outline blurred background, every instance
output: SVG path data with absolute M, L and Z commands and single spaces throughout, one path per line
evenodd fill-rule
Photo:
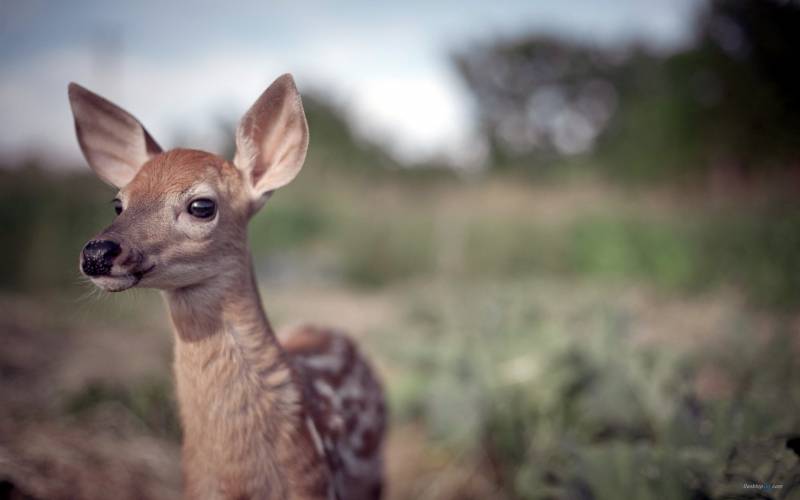
M 800 3 L 783 0 L 632 0 L 395 2 L 64 2 L 1 0 L 0 5 L 0 421 L 0 498 L 178 498 L 180 493 L 179 434 L 170 370 L 172 342 L 166 311 L 156 291 L 138 290 L 110 296 L 98 293 L 78 275 L 77 259 L 84 242 L 112 220 L 114 191 L 90 175 L 77 147 L 66 94 L 67 82 L 77 81 L 134 113 L 164 147 L 190 146 L 232 157 L 233 130 L 248 105 L 282 72 L 293 72 L 302 91 L 311 131 L 309 156 L 301 176 L 274 196 L 251 224 L 251 242 L 267 311 L 277 328 L 306 320 L 341 327 L 357 337 L 385 380 L 393 418 L 387 449 L 390 499 L 619 499 L 800 498 L 800 67 Z

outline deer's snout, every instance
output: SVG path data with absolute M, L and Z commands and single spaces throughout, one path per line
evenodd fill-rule
M 82 251 L 81 258 L 81 269 L 86 275 L 94 277 L 99 276 L 109 275 L 111 269 L 115 258 L 121 254 L 122 250 L 121 246 L 117 242 L 110 240 L 93 240 L 86 244 Z

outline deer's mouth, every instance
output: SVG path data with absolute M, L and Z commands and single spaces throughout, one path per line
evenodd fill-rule
M 91 279 L 94 284 L 100 288 L 108 292 L 118 292 L 126 290 L 135 286 L 141 281 L 144 276 L 154 269 L 155 263 L 147 268 L 118 275 L 109 275 L 92 277 Z
M 135 277 L 137 281 L 137 283 L 147 274 L 155 268 L 155 264 L 153 264 L 148 267 L 144 269 L 137 271 L 131 273 L 131 275 Z

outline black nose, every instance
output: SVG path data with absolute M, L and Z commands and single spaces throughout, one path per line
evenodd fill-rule
M 84 273 L 89 276 L 95 276 L 108 275 L 112 267 L 114 258 L 121 253 L 121 248 L 119 244 L 110 240 L 97 240 L 89 242 L 83 249 L 82 256 L 81 267 Z

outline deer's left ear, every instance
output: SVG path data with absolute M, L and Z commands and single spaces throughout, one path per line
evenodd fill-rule
M 299 172 L 305 160 L 309 137 L 308 128 L 300 96 L 291 74 L 285 74 L 275 80 L 246 113 L 239 124 L 236 135 L 236 152 L 234 164 L 244 175 L 251 188 L 251 194 L 254 202 L 259 206 L 271 192 L 289 183 Z

